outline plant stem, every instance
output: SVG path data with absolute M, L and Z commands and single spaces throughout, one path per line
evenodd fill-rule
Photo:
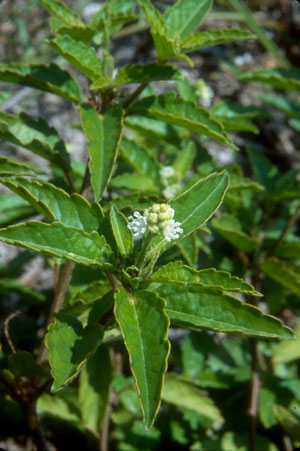
M 300 213 L 300 202 L 294 213 L 289 219 L 286 224 L 280 236 L 275 242 L 266 255 L 266 257 L 271 257 L 275 251 L 284 239 L 284 238 L 296 221 Z
M 17 310 L 14 312 L 6 318 L 4 325 L 4 333 L 9 346 L 13 354 L 14 353 L 16 352 L 16 349 L 11 339 L 9 332 L 9 324 L 12 319 L 16 316 L 20 314 L 22 312 L 19 310 Z
M 90 174 L 89 167 L 88 163 L 87 163 L 85 172 L 81 188 L 79 193 L 82 194 L 84 194 L 85 190 L 89 187 L 90 183 Z
M 124 109 L 129 108 L 127 107 L 131 105 L 130 104 L 134 102 L 134 101 L 145 88 L 147 87 L 148 83 L 144 82 L 146 83 L 141 83 L 132 93 L 122 104 L 122 106 Z
M 74 266 L 74 262 L 67 261 L 65 264 L 60 280 L 56 287 L 52 304 L 46 328 L 48 328 L 49 324 L 53 321 L 53 313 L 57 313 L 60 309 L 64 298 L 65 292 L 68 286 L 70 279 Z M 42 364 L 45 360 L 47 356 L 48 350 L 45 343 L 44 341 L 40 353 L 37 359 L 37 364 Z
M 115 293 L 119 291 L 119 288 L 111 272 L 107 271 L 105 271 L 106 274 L 112 287 L 114 293 Z
M 105 413 L 102 425 L 99 444 L 99 451 L 106 451 L 109 449 L 108 446 L 109 429 L 111 412 L 112 410 L 112 393 L 111 388 L 110 386 L 108 398 L 108 402 L 105 411 Z
M 76 190 L 72 181 L 71 176 L 70 178 L 70 173 L 68 171 L 64 171 L 65 176 L 70 186 L 72 193 L 75 193 L 76 191 Z
M 255 339 L 249 339 L 250 348 L 252 365 L 251 375 L 250 398 L 250 405 L 248 410 L 249 422 L 249 451 L 256 451 L 256 424 L 257 412 L 258 400 L 260 381 L 257 369 L 257 343 Z
M 38 451 L 48 451 L 48 447 L 40 426 L 38 415 L 36 409 L 36 401 L 30 401 L 26 403 L 27 404 L 23 403 L 23 407 L 28 426 L 33 440 L 36 445 Z

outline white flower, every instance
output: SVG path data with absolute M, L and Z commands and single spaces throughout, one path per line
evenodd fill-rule
M 147 217 L 143 216 L 137 211 L 135 211 L 132 216 L 128 216 L 128 228 L 133 232 L 133 236 L 138 239 L 142 237 L 145 234 L 147 226 Z
M 172 240 L 177 239 L 179 238 L 179 234 L 183 233 L 183 229 L 180 227 L 181 223 L 179 222 L 175 222 L 174 219 L 171 219 L 171 220 L 167 226 L 163 229 L 163 233 L 165 238 L 167 242 L 170 242 Z
M 143 216 L 136 210 L 128 219 L 128 228 L 133 231 L 133 236 L 138 239 L 142 237 L 147 230 L 153 234 L 157 234 L 160 230 L 163 232 L 164 238 L 168 241 L 179 238 L 179 234 L 184 232 L 180 226 L 181 222 L 175 222 L 173 218 L 176 211 L 168 204 L 153 204 L 150 208 L 146 209 Z

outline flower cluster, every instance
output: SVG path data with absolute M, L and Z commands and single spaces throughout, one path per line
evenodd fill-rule
M 175 222 L 174 217 L 175 211 L 167 204 L 154 204 L 148 209 L 146 209 L 143 216 L 136 210 L 128 219 L 128 228 L 132 230 L 134 238 L 141 238 L 145 234 L 146 230 L 154 234 L 158 233 L 161 229 L 163 233 L 164 237 L 167 242 L 179 238 L 180 233 L 183 233 L 183 229 L 180 227 L 181 223 L 179 222 Z
M 180 188 L 180 186 L 178 174 L 172 166 L 165 166 L 161 168 L 160 172 L 161 182 L 164 187 L 163 191 L 162 192 L 164 196 L 167 199 L 173 199 Z

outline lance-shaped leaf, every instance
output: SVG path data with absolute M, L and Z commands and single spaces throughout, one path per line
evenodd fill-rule
M 80 25 L 81 23 L 78 14 L 74 11 L 68 8 L 62 1 L 58 0 L 38 0 L 41 5 L 48 11 L 50 15 L 69 25 Z
M 288 288 L 292 292 L 300 296 L 300 265 L 291 261 L 286 262 L 273 257 L 266 260 L 260 264 L 260 267 L 264 273 L 282 285 Z
M 109 390 L 112 377 L 112 367 L 108 347 L 102 344 L 97 350 L 88 360 L 81 372 L 79 390 L 79 398 L 81 409 L 82 421 L 97 433 L 101 426 L 102 421 L 104 417 L 109 396 Z
M 209 11 L 212 4 L 212 0 L 179 0 L 171 7 L 165 12 L 164 17 L 167 26 L 170 34 L 173 36 L 179 35 L 182 40 L 191 33 L 197 30 L 204 19 L 206 15 Z
M 40 118 L 36 120 L 32 118 L 23 112 L 18 116 L 11 115 L 0 111 L 0 138 L 26 148 L 35 153 L 43 157 L 65 170 L 70 170 L 70 158 L 67 152 L 64 141 L 59 136 L 56 130 L 48 125 L 48 124 L 44 119 Z
M 0 176 L 3 177 L 9 176 L 9 177 L 17 175 L 27 175 L 34 176 L 37 174 L 43 173 L 43 171 L 33 165 L 22 162 L 19 162 L 13 159 L 12 159 L 5 157 L 1 157 L 0 155 Z M 0 122 L 0 126 L 1 128 L 1 124 Z
M 30 203 L 38 211 L 54 221 L 59 221 L 67 226 L 79 228 L 87 232 L 98 231 L 100 223 L 103 219 L 103 214 L 100 206 L 96 203 L 91 204 L 84 198 L 78 194 L 74 194 L 70 195 L 63 190 L 49 183 L 43 182 L 43 183 L 25 178 L 19 177 L 12 179 L 0 179 L 3 184 Z
M 131 230 L 129 230 L 128 225 L 126 218 L 118 209 L 111 205 L 110 214 L 110 218 L 113 234 L 115 239 L 121 255 L 125 256 L 130 254 L 133 248 L 133 238 Z
M 155 288 L 155 292 L 165 299 L 167 303 L 166 307 L 166 311 L 171 320 L 175 321 L 186 327 L 205 329 L 219 331 L 227 333 L 241 333 L 246 335 L 269 338 L 293 338 L 294 335 L 292 330 L 284 326 L 282 322 L 276 318 L 269 315 L 265 315 L 262 311 L 252 305 L 243 303 L 238 299 L 225 293 L 221 290 L 217 288 L 204 287 L 198 284 L 192 284 L 185 286 L 178 284 L 164 284 Z
M 220 206 L 223 201 L 227 189 L 229 184 L 229 178 L 227 172 L 214 173 L 203 179 L 201 179 L 181 194 L 176 198 L 170 202 L 171 207 L 175 210 L 174 219 L 176 222 L 180 222 L 183 232 L 179 239 L 183 238 L 204 225 Z M 152 239 L 151 244 L 150 254 L 155 255 L 163 247 L 166 249 L 174 244 L 176 240 L 166 243 L 161 232 Z
M 118 106 L 114 106 L 105 111 L 102 116 L 93 108 L 88 105 L 82 105 L 81 112 L 82 124 L 87 138 L 89 155 L 90 159 L 89 165 L 91 176 L 91 182 L 95 195 L 96 200 L 100 199 L 111 177 L 118 150 L 119 143 L 120 143 L 123 125 L 123 110 Z
M 144 424 L 147 429 L 151 427 L 158 410 L 160 403 L 164 376 L 167 366 L 167 360 L 169 352 L 169 343 L 167 339 L 169 320 L 165 312 L 165 302 L 154 293 L 147 291 L 137 291 L 133 294 L 129 294 L 124 288 L 121 288 L 115 299 L 115 315 L 123 336 L 125 344 L 129 353 L 130 363 L 131 369 L 135 379 L 137 388 L 139 395 L 144 418 Z M 155 323 L 155 330 L 152 328 Z
M 180 48 L 178 40 L 179 39 L 175 40 L 169 37 L 169 31 L 166 23 L 164 18 L 161 14 L 152 4 L 149 0 L 138 0 L 138 4 L 142 9 L 150 25 L 150 29 L 158 56 L 159 61 L 165 61 L 171 59 L 182 59 L 192 65 L 194 64 L 184 54 L 180 54 Z
M 222 124 L 212 117 L 206 109 L 198 107 L 193 103 L 176 97 L 176 93 L 172 92 L 168 92 L 158 96 L 153 96 L 147 97 L 136 103 L 129 109 L 129 113 L 137 115 L 137 114 L 155 119 L 161 120 L 169 124 L 183 127 L 189 130 L 206 136 L 231 147 L 236 148 L 229 137 Z
M 61 388 L 65 385 L 73 380 L 79 373 L 82 366 L 86 361 L 90 354 L 96 351 L 97 347 L 101 342 L 103 337 L 103 330 L 102 326 L 94 324 L 88 325 L 84 328 L 79 320 L 71 316 L 59 313 L 55 315 L 54 322 L 50 325 L 45 339 L 47 347 L 49 351 L 49 361 L 54 382 L 50 390 L 55 391 Z
M 109 86 L 114 87 L 134 83 L 147 83 L 156 81 L 169 80 L 181 80 L 183 77 L 181 73 L 178 69 L 173 66 L 169 65 L 164 65 L 164 66 L 154 63 L 150 64 L 140 65 L 134 65 L 128 64 L 119 69 L 114 80 L 110 80 L 105 78 L 100 78 L 93 83 L 90 89 L 97 89 Z
M 293 91 L 300 92 L 300 70 L 296 68 L 276 68 L 269 70 L 261 70 L 243 73 L 238 76 L 239 79 L 245 81 L 254 81 L 269 85 L 279 89 L 291 90 Z
M 81 99 L 81 94 L 80 89 L 76 81 L 72 78 L 68 72 L 62 70 L 58 65 L 52 63 L 48 65 L 33 65 L 11 64 L 0 64 L 0 80 L 16 83 L 26 86 L 31 86 L 41 90 L 50 92 L 77 103 L 79 103 Z
M 235 247 L 240 250 L 244 252 L 250 252 L 254 251 L 257 247 L 259 243 L 258 239 L 247 234 L 242 230 L 242 227 L 237 218 L 232 215 L 225 214 L 218 218 L 214 218 L 211 224 L 214 229 L 224 238 L 228 241 Z
M 261 296 L 261 294 L 255 290 L 252 285 L 235 276 L 232 276 L 229 272 L 217 270 L 212 268 L 197 270 L 185 265 L 180 260 L 175 262 L 171 262 L 156 271 L 151 277 L 151 281 L 162 283 L 177 283 L 182 284 L 199 283 L 208 287 L 217 287 L 228 292 L 235 292 L 257 296 Z
M 67 36 L 53 38 L 50 40 L 46 41 L 53 49 L 91 79 L 95 80 L 101 76 L 102 72 L 102 64 L 100 60 L 97 56 L 95 49 L 92 47 L 88 47 L 85 43 L 76 41 L 69 36 L 65 35 Z
M 243 39 L 251 39 L 255 38 L 255 35 L 248 31 L 239 29 L 232 28 L 230 29 L 210 30 L 199 33 L 194 34 L 186 38 L 182 42 L 182 50 L 185 52 L 189 52 L 194 51 L 201 48 L 206 47 L 212 46 Z
M 105 238 L 96 232 L 87 233 L 72 227 L 67 227 L 58 222 L 47 224 L 36 221 L 31 221 L 24 224 L 9 227 L 4 229 L 0 229 L 0 241 L 1 241 L 48 255 L 66 259 L 78 263 L 97 266 L 104 268 L 110 268 L 113 255 L 110 247 L 106 242 Z
M 165 401 L 175 405 L 180 408 L 187 408 L 211 420 L 215 423 L 221 425 L 224 421 L 221 413 L 214 403 L 203 390 L 201 390 L 194 385 L 186 381 L 175 375 L 167 374 L 165 380 L 162 396 L 163 401 Z
M 156 161 L 152 156 L 147 153 L 147 150 L 139 146 L 135 142 L 123 137 L 120 146 L 120 154 L 133 169 L 140 174 L 147 176 L 151 178 L 156 181 L 160 180 L 159 179 L 159 167 Z

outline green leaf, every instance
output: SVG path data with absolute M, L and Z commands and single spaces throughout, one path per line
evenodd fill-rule
M 164 18 L 161 14 L 152 4 L 149 0 L 137 0 L 137 2 L 144 13 L 146 17 L 146 18 L 150 25 L 151 31 L 159 31 L 162 33 L 166 36 L 168 35 L 168 29 Z
M 231 192 L 235 192 L 235 191 L 239 192 L 242 190 L 264 191 L 264 187 L 260 184 L 249 178 L 236 175 L 237 174 L 230 174 L 230 185 L 228 191 Z
M 52 63 L 48 65 L 32 65 L 10 64 L 0 64 L 0 80 L 27 86 L 31 86 L 41 90 L 50 92 L 77 103 L 81 102 L 81 94 L 80 89 L 76 81 L 72 78 L 68 72 L 62 70 L 58 65 Z
M 97 30 L 87 25 L 82 25 L 84 24 L 78 25 L 69 26 L 67 25 L 61 25 L 61 23 L 55 31 L 55 35 L 65 35 L 70 36 L 73 40 L 77 41 L 81 41 L 86 44 L 90 42 L 93 37 L 97 32 Z
M 55 391 L 62 388 L 65 385 L 73 380 L 79 373 L 82 366 L 86 361 L 90 354 L 95 352 L 103 337 L 103 331 L 101 325 L 89 325 L 84 328 L 79 320 L 71 316 L 61 314 L 55 314 L 54 322 L 49 327 L 45 339 L 49 352 L 49 361 L 54 381 L 50 391 Z
M 113 233 L 120 252 L 124 256 L 128 255 L 132 252 L 133 246 L 133 237 L 131 232 L 128 227 L 128 223 L 125 216 L 117 209 L 113 206 L 111 206 L 110 213 L 110 219 Z
M 227 333 L 239 333 L 252 336 L 270 338 L 293 338 L 294 335 L 292 330 L 284 326 L 281 321 L 274 317 L 264 314 L 257 308 L 251 305 L 243 303 L 238 299 L 225 293 L 218 288 L 206 287 L 196 284 L 183 285 L 170 283 L 155 287 L 155 292 L 167 301 L 166 311 L 171 320 L 178 322 L 186 327 L 198 328 L 217 331 L 221 331 Z
M 136 191 L 143 192 L 157 192 L 157 186 L 154 181 L 150 178 L 144 175 L 135 174 L 127 173 L 123 173 L 122 175 L 116 176 L 112 179 L 110 183 L 110 187 Z
M 78 194 L 68 194 L 63 190 L 49 183 L 43 182 L 43 183 L 25 178 L 18 177 L 11 179 L 0 179 L 1 183 L 29 202 L 38 211 L 54 221 L 60 221 L 66 226 L 75 227 L 83 230 L 87 232 L 98 231 L 100 223 L 103 219 L 103 214 L 100 206 L 96 203 L 89 204 L 87 200 Z
M 181 240 L 176 244 L 182 255 L 190 266 L 195 267 L 197 266 L 199 249 L 197 239 L 196 232 L 194 233 L 189 235 L 183 239 Z
M 137 210 L 143 210 L 150 207 L 153 203 L 157 202 L 157 197 L 153 195 L 141 195 L 138 193 L 132 193 L 127 195 L 118 197 L 110 202 L 103 207 L 105 212 L 109 211 L 111 204 L 120 210 L 124 209 Z
M 152 156 L 148 154 L 147 150 L 137 145 L 135 142 L 123 137 L 120 146 L 120 153 L 130 167 L 140 174 L 147 176 L 156 181 L 160 180 L 159 179 L 159 167 L 156 161 Z
M 229 178 L 227 172 L 214 173 L 203 179 L 201 179 L 176 198 L 170 202 L 171 207 L 175 210 L 174 219 L 176 222 L 180 222 L 183 233 L 179 239 L 183 238 L 190 234 L 205 224 L 220 206 L 223 201 L 225 194 L 229 184 Z M 160 233 L 152 239 L 150 253 L 155 255 L 162 247 L 167 248 L 172 246 L 178 240 L 174 240 L 167 244 Z
M 39 303 L 45 300 L 45 297 L 43 293 L 26 285 L 21 283 L 15 278 L 7 278 L 1 277 L 0 282 L 0 293 L 15 293 L 22 297 L 22 300 L 25 300 L 26 298 L 31 301 L 32 300 L 37 303 Z
M 276 281 L 280 284 L 288 288 L 292 292 L 300 296 L 300 265 L 291 261 L 287 262 L 278 259 L 278 258 L 273 257 L 269 258 L 260 264 L 261 270 L 267 275 Z
M 194 385 L 186 381 L 175 375 L 167 374 L 165 380 L 162 396 L 163 401 L 173 404 L 180 408 L 186 408 L 204 416 L 220 426 L 224 421 L 220 411 L 206 393 L 198 388 Z
M 81 25 L 81 22 L 78 15 L 75 11 L 68 8 L 64 3 L 59 0 L 38 0 L 41 5 L 48 11 L 50 15 L 55 17 L 57 18 L 68 25 Z
M 169 32 L 172 36 L 179 35 L 182 40 L 191 33 L 197 30 L 202 22 L 209 11 L 212 4 L 212 0 L 179 0 L 165 12 L 164 16 L 165 22 L 168 28 Z
M 273 411 L 277 419 L 283 428 L 291 439 L 299 442 L 300 440 L 300 422 L 298 418 L 291 413 L 284 407 L 278 404 L 274 404 L 273 407 Z
M 275 68 L 270 70 L 259 70 L 250 72 L 242 73 L 238 76 L 239 79 L 245 81 L 254 81 L 269 85 L 274 87 L 278 89 L 290 90 L 300 92 L 300 70 L 296 68 L 287 69 L 285 68 Z
M 161 395 L 163 384 L 164 376 L 167 366 L 167 360 L 169 353 L 169 343 L 167 339 L 169 323 L 169 320 L 165 312 L 165 302 L 154 293 L 147 291 L 137 291 L 133 294 L 129 294 L 124 288 L 121 288 L 115 299 L 115 313 L 116 319 L 120 327 L 127 349 L 129 353 L 131 369 L 134 377 L 139 395 L 144 418 L 144 424 L 147 429 L 152 426 L 160 404 Z M 153 333 L 153 326 L 155 323 L 155 333 Z
M 156 141 L 158 139 L 162 139 L 169 143 L 169 142 L 174 145 L 178 145 L 178 142 L 184 134 L 186 138 L 189 134 L 187 130 L 181 127 L 176 127 L 169 124 L 161 120 L 157 120 L 137 115 L 132 115 L 125 117 L 125 124 L 128 128 L 149 139 Z
M 116 159 L 122 132 L 123 124 L 123 110 L 117 105 L 110 108 L 101 116 L 94 108 L 84 104 L 81 108 L 81 115 L 83 128 L 86 134 L 88 145 L 88 150 L 90 159 L 89 166 L 91 174 L 91 182 L 95 195 L 96 200 L 100 200 L 106 187 L 110 180 Z
M 112 377 L 112 368 L 108 347 L 102 344 L 88 360 L 86 364 L 81 371 L 79 389 L 79 397 L 81 409 L 81 413 L 83 422 L 96 432 L 99 432 L 104 416 L 109 396 L 109 390 Z
M 65 170 L 69 171 L 71 167 L 69 154 L 67 152 L 64 141 L 59 136 L 56 130 L 48 125 L 48 124 L 44 119 L 40 118 L 36 120 L 22 112 L 19 116 L 10 115 L 0 111 L 0 138 L 26 148 L 50 161 Z
M 80 412 L 78 403 L 75 397 L 77 394 L 72 391 L 67 392 L 63 391 L 59 393 L 51 394 L 44 393 L 38 398 L 37 403 L 37 409 L 41 418 L 51 418 L 57 421 L 62 420 L 64 425 L 66 421 L 70 425 L 76 428 L 80 423 Z
M 273 406 L 276 401 L 276 397 L 275 393 L 266 387 L 262 386 L 259 390 L 259 402 L 258 406 L 259 418 L 265 428 L 269 428 L 276 425 L 277 421 L 272 409 Z M 285 343 L 291 343 L 289 342 L 282 342 Z
M 102 72 L 102 64 L 100 60 L 97 56 L 95 49 L 93 47 L 89 47 L 82 42 L 76 41 L 69 36 L 64 36 L 62 37 L 57 37 L 46 41 L 54 50 L 62 56 L 86 75 L 92 80 L 95 80 L 101 76 Z
M 299 321 L 294 331 L 294 332 L 298 340 L 292 341 L 279 343 L 273 351 L 272 361 L 273 359 L 274 364 L 283 363 L 287 363 L 296 360 L 300 359 L 300 323 Z
M 190 141 L 185 147 L 184 149 L 180 151 L 173 165 L 173 167 L 175 171 L 179 176 L 179 181 L 182 181 L 186 175 L 186 174 L 191 167 L 194 157 L 195 159 L 196 153 L 196 149 L 195 145 L 193 141 Z
M 182 50 L 185 52 L 191 52 L 201 48 L 206 47 L 212 46 L 243 39 L 251 39 L 255 38 L 255 35 L 248 31 L 235 28 L 229 29 L 210 30 L 199 33 L 196 33 L 190 36 L 185 38 L 182 42 Z
M 213 116 L 218 120 L 221 121 L 225 128 L 229 131 L 233 130 L 240 131 L 248 131 L 254 133 L 258 133 L 259 131 L 255 125 L 251 122 L 251 118 L 259 117 L 264 117 L 269 116 L 257 108 L 249 106 L 250 107 L 244 107 L 227 102 L 220 102 L 222 103 L 215 104 L 210 111 Z
M 300 104 L 295 102 L 293 102 L 285 97 L 276 95 L 260 95 L 259 98 L 262 101 L 282 111 L 283 111 L 291 117 L 300 118 Z
M 212 117 L 206 109 L 198 107 L 193 103 L 184 100 L 180 98 L 176 98 L 175 92 L 168 92 L 158 96 L 153 96 L 147 97 L 136 103 L 129 110 L 129 114 L 135 114 L 163 121 L 169 124 L 184 127 L 193 132 L 199 133 L 233 148 L 236 148 L 227 134 L 222 124 Z
M 214 218 L 211 224 L 214 229 L 225 239 L 230 242 L 233 246 L 240 250 L 244 252 L 250 252 L 254 251 L 257 247 L 259 243 L 258 238 L 247 235 L 242 229 L 241 225 L 236 217 L 232 215 L 227 214 L 223 214 L 220 218 Z
M 17 351 L 9 356 L 8 361 L 8 366 L 9 368 L 17 378 L 26 377 L 38 376 L 43 377 L 48 377 L 48 371 L 43 367 L 37 364 L 34 359 L 33 355 L 28 352 L 24 351 Z
M 170 39 L 169 36 L 169 31 L 166 23 L 163 16 L 161 14 L 152 4 L 149 0 L 137 0 L 139 5 L 142 9 L 150 25 L 150 29 L 158 56 L 160 62 L 169 60 L 170 59 L 182 59 L 189 63 L 189 64 L 193 65 L 190 59 L 185 56 L 186 55 L 180 53 L 180 46 L 178 40 Z
M 47 224 L 36 221 L 32 221 L 24 224 L 9 227 L 5 229 L 0 229 L 0 241 L 33 250 L 48 255 L 66 259 L 78 263 L 107 268 L 111 267 L 111 261 L 113 257 L 112 252 L 104 237 L 99 235 L 97 232 L 86 233 L 81 230 L 71 227 L 67 227 L 58 222 L 51 224 Z
M 239 278 L 225 271 L 216 270 L 215 268 L 197 270 L 185 265 L 179 261 L 171 262 L 157 270 L 151 277 L 151 282 L 166 283 L 178 283 L 187 285 L 191 283 L 199 283 L 204 286 L 218 288 L 228 292 L 236 292 L 256 296 L 261 296 L 261 294 L 255 290 L 253 286 Z
M 105 78 L 100 78 L 93 83 L 90 87 L 90 89 L 97 89 L 109 86 L 110 87 L 115 87 L 133 83 L 146 83 L 165 80 L 178 80 L 182 79 L 181 72 L 176 68 L 170 65 L 160 65 L 156 63 L 151 63 L 153 64 L 137 65 L 127 64 L 119 69 L 113 81 Z
M 6 176 L 23 175 L 29 175 L 34 176 L 38 173 L 42 173 L 44 171 L 38 170 L 40 169 L 34 167 L 33 165 L 22 162 L 22 163 L 10 158 L 0 156 L 0 176 L 2 177 Z M 0 126 L 1 128 L 1 124 L 0 122 Z

